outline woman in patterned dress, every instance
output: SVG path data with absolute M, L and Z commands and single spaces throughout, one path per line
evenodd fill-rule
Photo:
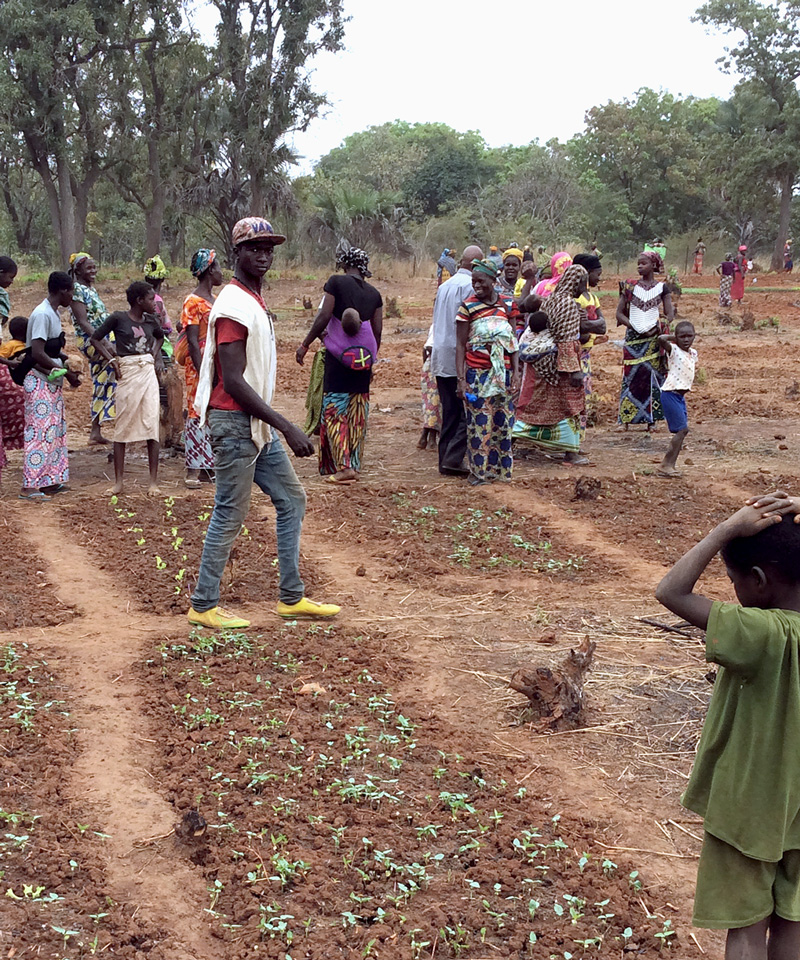
M 660 387 L 665 375 L 664 363 L 658 337 L 670 332 L 669 326 L 675 315 L 669 291 L 665 282 L 655 280 L 655 274 L 663 272 L 664 266 L 661 255 L 653 250 L 640 253 L 637 264 L 639 280 L 631 280 L 621 283 L 620 297 L 616 312 L 617 324 L 626 328 L 623 352 L 623 376 L 619 407 L 619 422 L 623 430 L 627 430 L 630 424 L 644 423 L 649 432 L 655 422 L 664 419 L 660 398 Z M 660 319 L 660 308 L 663 303 L 665 322 Z
M 519 352 L 515 331 L 518 310 L 512 298 L 499 295 L 496 289 L 497 268 L 491 260 L 474 260 L 472 274 L 473 294 L 465 299 L 457 314 L 457 344 L 456 348 L 457 394 L 465 402 L 467 435 L 467 452 L 471 485 L 480 485 L 498 480 L 505 483 L 511 480 L 513 466 L 512 437 L 514 418 L 514 401 L 520 389 Z
M 101 433 L 101 424 L 115 419 L 114 395 L 116 382 L 112 362 L 116 354 L 111 340 L 105 340 L 96 347 L 90 342 L 91 335 L 106 320 L 108 314 L 103 302 L 94 286 L 98 271 L 98 264 L 88 253 L 80 252 L 71 255 L 69 272 L 75 282 L 71 310 L 77 343 L 89 362 L 92 383 L 90 443 L 105 444 L 109 442 Z
M 190 488 L 200 487 L 201 478 L 208 481 L 213 476 L 214 458 L 206 428 L 200 425 L 199 417 L 193 406 L 197 389 L 199 372 L 206 341 L 209 318 L 214 299 L 213 288 L 223 283 L 222 271 L 213 249 L 202 248 L 193 255 L 190 266 L 191 273 L 197 280 L 197 286 L 184 300 L 180 322 L 185 330 L 188 353 L 184 367 L 186 391 L 187 415 L 185 426 L 185 452 L 186 472 L 185 485 Z

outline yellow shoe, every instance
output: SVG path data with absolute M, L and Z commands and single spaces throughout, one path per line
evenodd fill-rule
M 215 629 L 243 629 L 250 626 L 250 621 L 234 616 L 218 606 L 205 611 L 200 612 L 190 609 L 187 615 L 190 623 Z
M 318 603 L 305 597 L 293 605 L 279 601 L 277 605 L 277 614 L 286 619 L 326 619 L 334 617 L 342 610 L 338 605 Z

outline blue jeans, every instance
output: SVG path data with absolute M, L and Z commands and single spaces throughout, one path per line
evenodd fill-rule
M 299 570 L 300 535 L 306 506 L 306 495 L 282 444 L 277 438 L 263 447 L 260 454 L 251 437 L 250 416 L 240 411 L 211 410 L 208 414 L 208 429 L 214 457 L 216 480 L 215 502 L 205 539 L 197 583 L 192 598 L 192 608 L 201 612 L 217 607 L 220 595 L 220 583 L 233 543 L 240 531 L 249 509 L 253 482 L 269 496 L 276 510 L 277 550 L 280 576 L 279 597 L 284 603 L 293 604 L 303 598 L 305 589 Z

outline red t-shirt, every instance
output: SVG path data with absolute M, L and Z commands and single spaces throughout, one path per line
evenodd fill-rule
M 215 376 L 209 403 L 210 408 L 231 411 L 241 411 L 243 408 L 225 391 L 223 381 L 219 357 L 219 345 L 239 341 L 246 341 L 248 334 L 247 328 L 240 323 L 230 318 L 220 317 L 216 319 L 215 332 L 217 349 L 214 356 L 215 366 Z

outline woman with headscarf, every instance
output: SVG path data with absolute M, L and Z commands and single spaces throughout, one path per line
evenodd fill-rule
M 732 253 L 727 253 L 724 261 L 716 268 L 716 272 L 720 275 L 720 282 L 719 305 L 723 308 L 730 308 L 732 305 L 732 287 L 735 271 L 734 257 Z
M 74 292 L 71 310 L 78 347 L 88 360 L 92 382 L 90 443 L 105 444 L 110 442 L 102 435 L 101 424 L 115 419 L 115 389 L 116 381 L 113 363 L 116 353 L 113 344 L 113 335 L 94 346 L 90 340 L 95 330 L 104 322 L 108 315 L 106 308 L 94 285 L 98 271 L 98 263 L 86 252 L 71 254 L 69 272 L 74 282 Z
M 215 297 L 212 289 L 222 284 L 223 280 L 222 270 L 214 249 L 200 248 L 192 257 L 190 271 L 197 281 L 195 289 L 185 298 L 182 309 L 181 322 L 185 332 L 187 352 L 184 368 L 186 391 L 187 414 L 184 433 L 185 438 L 186 488 L 199 488 L 201 479 L 209 480 L 213 477 L 214 459 L 206 426 L 201 426 L 199 416 L 193 405 L 197 389 L 199 373 L 206 341 L 209 317 Z
M 337 253 L 337 266 L 345 273 L 332 275 L 325 283 L 323 301 L 309 332 L 297 350 L 295 359 L 302 365 L 311 343 L 324 336 L 325 358 L 322 411 L 320 422 L 319 471 L 331 483 L 349 483 L 359 478 L 369 410 L 369 391 L 373 365 L 377 357 L 382 336 L 383 304 L 380 292 L 365 280 L 373 275 L 368 269 L 369 257 L 363 250 L 341 243 Z M 345 312 L 349 312 L 347 327 L 343 326 Z
M 521 271 L 524 255 L 522 250 L 517 247 L 510 247 L 502 253 L 502 270 L 498 273 L 497 288 L 499 294 L 504 297 L 519 298 L 526 281 L 521 275 Z
M 731 298 L 740 304 L 744 296 L 744 277 L 748 269 L 747 250 L 747 245 L 740 245 L 734 261 L 734 275 L 731 290 Z
M 655 274 L 663 272 L 664 266 L 661 256 L 656 251 L 645 251 L 639 255 L 637 263 L 639 279 L 620 282 L 620 297 L 616 312 L 617 324 L 626 328 L 623 352 L 623 376 L 619 407 L 619 422 L 626 431 L 630 424 L 645 423 L 649 432 L 655 422 L 664 418 L 660 397 L 660 387 L 665 377 L 665 366 L 659 336 L 670 333 L 669 326 L 675 316 L 669 290 L 665 282 L 655 280 Z M 660 310 L 662 303 L 666 322 L 661 321 Z
M 553 349 L 532 349 L 536 341 L 527 331 L 520 342 L 520 352 L 525 368 L 517 420 L 514 430 L 514 439 L 530 442 L 551 452 L 564 453 L 564 461 L 580 464 L 589 462 L 580 453 L 581 433 L 581 418 L 585 411 L 585 396 L 580 356 L 581 311 L 577 300 L 587 291 L 588 273 L 584 266 L 572 263 L 564 272 L 552 293 L 541 306 L 548 320 L 546 336 Z
M 144 278 L 153 288 L 155 292 L 156 314 L 160 322 L 160 326 L 165 334 L 172 334 L 172 326 L 164 302 L 160 292 L 163 282 L 170 275 L 162 259 L 158 254 L 146 260 L 143 270 Z
M 541 299 L 544 300 L 550 296 L 555 290 L 560 279 L 568 267 L 572 265 L 573 261 L 571 256 L 567 251 L 562 251 L 554 254 L 551 259 L 550 268 L 551 274 L 550 278 L 541 280 L 533 289 L 533 293 Z
M 499 295 L 496 288 L 497 267 L 491 260 L 473 260 L 472 283 L 474 292 L 464 300 L 457 314 L 457 343 L 456 350 L 457 394 L 465 403 L 467 434 L 467 454 L 472 486 L 498 481 L 510 482 L 513 467 L 512 432 L 514 421 L 514 400 L 519 390 L 518 344 L 515 333 L 516 305 L 511 297 Z
M 454 275 L 458 267 L 453 255 L 453 250 L 445 247 L 437 263 L 437 285 L 440 285 Z

